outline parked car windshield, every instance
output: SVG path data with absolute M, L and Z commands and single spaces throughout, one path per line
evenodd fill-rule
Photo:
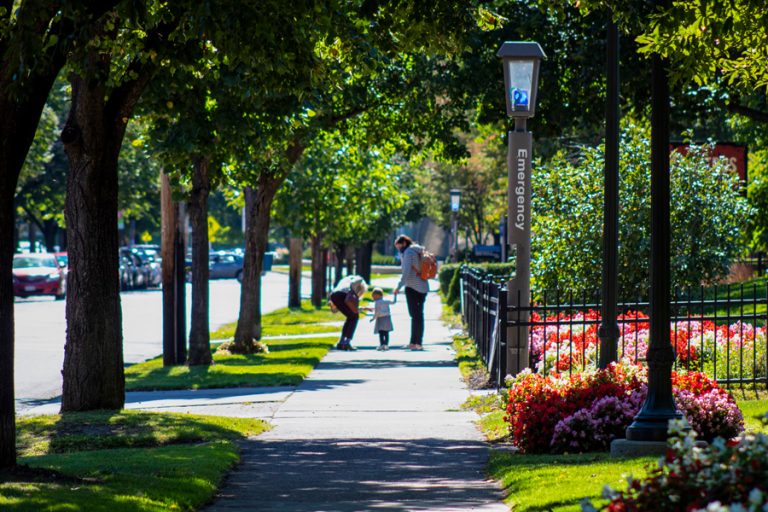
M 16 256 L 13 260 L 13 268 L 19 269 L 22 268 L 45 267 L 50 267 L 57 268 L 56 262 L 53 256 L 45 256 L 41 255 L 39 256 L 26 255 L 22 256 Z

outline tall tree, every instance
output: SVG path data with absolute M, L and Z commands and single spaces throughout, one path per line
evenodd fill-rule
M 121 314 L 117 254 L 118 249 L 117 212 L 118 186 L 118 158 L 128 122 L 140 97 L 160 65 L 169 61 L 179 63 L 188 48 L 200 46 L 193 2 L 170 3 L 148 3 L 135 11 L 132 3 L 112 12 L 100 24 L 98 37 L 72 58 L 72 105 L 61 137 L 70 162 L 67 184 L 66 214 L 70 260 L 67 303 L 67 331 L 63 375 L 62 411 L 123 408 L 124 400 L 124 385 Z
M 115 0 L 80 2 L 44 2 L 3 0 L 0 4 L 0 234 L 0 299 L 0 467 L 15 466 L 14 348 L 14 323 L 12 278 L 13 236 L 15 224 L 14 199 L 18 178 L 34 135 L 49 92 L 71 49 L 89 39 L 89 32 L 102 15 L 116 4 Z

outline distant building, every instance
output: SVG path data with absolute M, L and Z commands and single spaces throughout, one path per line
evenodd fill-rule
M 426 247 L 427 250 L 433 253 L 440 259 L 446 259 L 449 255 L 449 247 L 450 239 L 449 232 L 437 224 L 430 218 L 425 217 L 416 223 L 410 223 L 402 226 L 393 231 L 381 244 L 379 251 L 383 254 L 390 255 L 394 255 L 395 251 L 394 246 L 394 241 L 397 236 L 404 234 L 410 237 L 418 243 Z

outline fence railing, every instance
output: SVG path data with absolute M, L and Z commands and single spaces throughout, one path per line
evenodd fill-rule
M 536 372 L 573 372 L 596 366 L 599 358 L 600 297 L 553 293 L 542 293 L 539 300 L 523 308 L 506 304 L 506 288 L 473 269 L 465 268 L 462 272 L 462 310 L 469 334 L 475 341 L 496 385 L 500 387 L 507 372 L 505 355 L 508 330 L 518 330 L 517 336 L 528 336 L 529 366 Z M 671 303 L 670 339 L 676 352 L 675 368 L 702 371 L 722 384 L 768 383 L 768 348 L 766 338 L 766 326 L 768 322 L 768 285 L 763 283 L 725 285 L 676 292 Z M 620 359 L 644 363 L 649 341 L 649 303 L 640 301 L 618 303 L 618 354 Z M 514 374 L 520 369 L 511 369 Z
M 506 339 L 507 333 L 505 328 L 507 305 L 507 293 L 505 285 L 494 281 L 490 276 L 472 268 L 463 266 L 461 284 L 461 313 L 468 330 L 469 336 L 473 338 L 494 384 L 498 388 L 503 385 L 503 379 L 507 375 L 506 358 Z

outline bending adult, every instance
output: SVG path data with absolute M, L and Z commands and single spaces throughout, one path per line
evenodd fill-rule
M 402 275 L 399 283 L 394 291 L 395 296 L 404 287 L 408 310 L 411 321 L 411 330 L 410 343 L 407 348 L 414 350 L 423 350 L 424 320 L 424 306 L 429 287 L 428 281 L 421 278 L 421 258 L 425 248 L 414 243 L 412 239 L 405 235 L 399 235 L 395 241 L 394 246 L 401 254 L 401 261 Z
M 365 281 L 362 277 L 355 275 L 350 275 L 341 280 L 333 290 L 330 296 L 330 301 L 333 307 L 345 316 L 345 321 L 342 330 L 341 338 L 336 346 L 337 350 L 356 350 L 351 344 L 357 325 L 359 318 L 359 300 L 365 293 L 367 289 L 367 285 Z

